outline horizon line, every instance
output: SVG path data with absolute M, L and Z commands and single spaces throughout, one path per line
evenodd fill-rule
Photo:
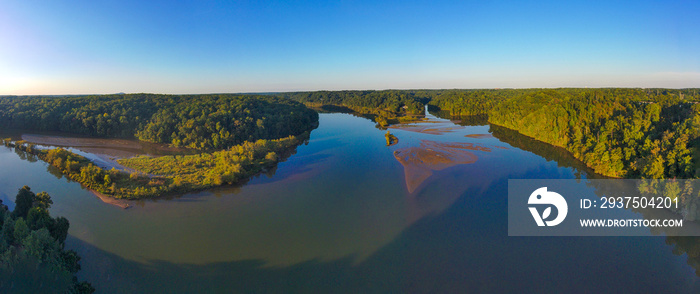
M 456 90 L 516 90 L 539 89 L 657 89 L 680 90 L 685 90 L 700 89 L 700 86 L 696 87 L 680 87 L 676 88 L 672 87 L 616 87 L 613 86 L 609 87 L 501 87 L 479 88 L 395 88 L 373 89 L 353 89 L 331 90 L 326 89 L 308 90 L 274 91 L 257 91 L 235 92 L 219 92 L 197 93 L 167 93 L 145 92 L 129 92 L 103 93 L 61 94 L 0 94 L 0 97 L 43 96 L 93 96 L 116 95 L 151 94 L 166 95 L 263 95 L 289 93 L 316 92 L 338 92 L 361 91 L 374 91 L 378 92 L 385 91 L 433 91 Z

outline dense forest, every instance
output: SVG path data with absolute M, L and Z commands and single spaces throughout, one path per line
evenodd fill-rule
M 80 269 L 80 258 L 74 250 L 65 250 L 65 241 L 68 235 L 69 223 L 67 219 L 62 217 L 52 218 L 48 210 L 53 203 L 49 195 L 45 192 L 35 194 L 29 187 L 25 186 L 19 190 L 16 197 L 14 210 L 10 211 L 0 200 L 0 226 L 2 230 L 0 237 L 0 292 L 7 293 L 92 293 L 96 290 L 87 282 L 78 282 L 76 274 Z
M 171 144 L 176 147 L 184 147 L 202 150 L 220 150 L 249 141 L 261 139 L 277 139 L 310 131 L 318 121 L 318 114 L 307 108 L 303 104 L 279 97 L 242 95 L 167 95 L 145 94 L 111 95 L 72 97 L 0 97 L 0 126 L 27 130 L 56 131 L 99 137 L 137 138 L 142 141 Z
M 424 105 L 431 99 L 444 91 L 440 90 L 394 90 L 372 91 L 369 90 L 365 91 L 327 91 L 305 92 L 295 92 L 275 94 L 276 96 L 301 102 L 310 107 L 333 106 L 346 108 L 361 114 L 370 114 L 372 119 L 380 126 L 386 126 L 393 123 L 403 122 L 412 115 L 421 115 L 424 111 Z
M 281 97 L 287 98 L 304 103 L 315 104 L 343 106 L 353 109 L 365 109 L 369 111 L 382 110 L 398 114 L 423 114 L 423 106 L 432 95 L 432 91 L 383 90 L 385 91 L 332 91 L 300 92 L 282 93 L 277 95 Z
M 474 116 L 486 114 L 497 105 L 504 101 L 509 100 L 524 95 L 539 91 L 539 89 L 477 89 L 475 90 L 447 90 L 437 94 L 431 100 L 429 104 L 429 110 L 434 111 L 444 111 L 455 117 Z
M 689 178 L 698 176 L 697 146 L 700 142 L 700 89 L 654 89 L 608 88 L 593 89 L 581 88 L 562 88 L 558 89 L 514 89 L 428 90 L 344 91 L 328 91 L 285 93 L 276 95 L 314 106 L 329 105 L 346 107 L 362 113 L 373 113 L 378 115 L 372 118 L 381 126 L 399 122 L 397 116 L 422 113 L 423 106 L 428 103 L 430 111 L 444 113 L 467 122 L 487 121 L 492 124 L 509 128 L 536 139 L 565 149 L 600 174 L 613 177 L 646 178 Z
M 87 186 L 114 196 L 127 197 L 128 193 L 152 195 L 162 192 L 157 189 L 178 190 L 187 187 L 207 187 L 214 183 L 226 183 L 264 168 L 266 154 L 255 151 L 254 157 L 228 154 L 240 147 L 257 149 L 255 141 L 274 142 L 278 139 L 307 133 L 317 124 L 318 114 L 304 106 L 346 108 L 362 113 L 371 113 L 380 127 L 397 122 L 400 117 L 421 114 L 426 103 L 434 111 L 461 118 L 468 123 L 488 122 L 565 149 L 600 174 L 613 177 L 644 178 L 692 178 L 698 176 L 697 146 L 700 142 L 700 89 L 642 89 L 620 88 L 586 89 L 563 88 L 556 89 L 411 90 L 359 91 L 328 91 L 281 93 L 264 96 L 238 95 L 196 95 L 184 96 L 141 94 L 74 97 L 0 97 L 0 125 L 35 130 L 60 131 L 103 137 L 133 137 L 146 141 L 210 151 L 222 150 L 223 154 L 205 153 L 190 158 L 170 157 L 147 159 L 143 157 L 122 162 L 144 173 L 126 177 L 113 171 L 103 171 L 61 150 L 59 158 L 49 158 L 48 161 Z M 288 144 L 264 144 L 260 149 L 276 155 L 289 149 Z M 174 169 L 189 170 L 186 165 L 191 162 L 208 171 L 173 174 Z M 213 164 L 223 158 L 237 158 L 230 165 Z M 242 173 L 232 173 L 240 162 Z M 288 137 L 288 141 L 300 142 L 305 139 Z M 202 165 L 205 156 L 212 163 Z M 126 190 L 119 189 L 121 179 Z M 43 152 L 40 157 L 53 156 Z M 146 182 L 134 187 L 134 182 Z
M 447 111 L 456 116 L 486 114 L 490 123 L 508 128 L 547 143 L 564 148 L 599 173 L 607 176 L 635 178 L 690 178 L 698 176 L 697 161 L 694 154 L 700 137 L 700 93 L 698 89 L 671 90 L 666 89 L 536 89 L 514 90 L 480 90 L 458 91 L 437 96 L 430 104 L 436 109 Z
M 58 131 L 91 136 L 132 138 L 155 143 L 166 143 L 178 147 L 184 147 L 205 151 L 200 154 L 154 158 L 140 157 L 123 161 L 127 166 L 135 168 L 136 172 L 128 173 L 114 169 L 106 170 L 96 166 L 88 159 L 64 149 L 43 150 L 21 141 L 3 140 L 6 145 L 39 157 L 68 177 L 99 193 L 115 197 L 132 199 L 157 196 L 169 193 L 202 189 L 243 180 L 273 166 L 298 145 L 308 139 L 309 132 L 318 125 L 318 114 L 300 103 L 282 97 L 241 95 L 173 95 L 132 94 L 124 95 L 84 96 L 78 97 L 0 97 L 0 126 L 25 130 Z

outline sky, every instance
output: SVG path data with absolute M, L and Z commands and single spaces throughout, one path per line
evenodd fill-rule
M 60 1 L 0 0 L 0 95 L 139 93 L 143 92 L 180 94 L 297 91 L 318 90 L 576 87 L 654 87 L 683 88 L 700 86 L 700 1 L 489 1 L 200 1 L 64 0 Z

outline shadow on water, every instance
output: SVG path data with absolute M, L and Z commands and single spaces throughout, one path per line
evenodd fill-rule
M 355 113 L 355 111 L 347 107 L 342 106 L 330 105 L 324 105 L 316 107 L 312 107 L 310 108 L 320 113 L 340 113 L 351 114 Z
M 433 109 L 429 112 L 439 118 L 450 119 L 456 124 L 464 126 L 479 126 L 488 125 L 490 133 L 499 140 L 519 149 L 530 152 L 544 158 L 548 161 L 555 161 L 559 167 L 574 169 L 577 178 L 584 176 L 588 178 L 595 179 L 607 178 L 607 177 L 597 174 L 591 169 L 565 149 L 545 143 L 524 135 L 514 130 L 488 123 L 488 115 L 484 114 L 467 116 L 451 116 L 449 111 Z
M 565 149 L 542 142 L 521 134 L 516 131 L 495 125 L 490 125 L 490 132 L 498 139 L 515 147 L 535 154 L 544 158 L 549 161 L 555 161 L 559 167 L 563 167 L 572 168 L 575 172 L 576 178 L 581 178 L 581 176 L 592 179 L 606 179 L 607 177 L 597 174 Z M 695 269 L 696 275 L 700 277 L 700 237 L 674 236 L 665 237 L 667 244 L 673 248 L 672 253 L 679 256 L 686 254 L 687 258 L 687 263 Z M 600 195 L 607 194 L 599 187 L 595 187 Z M 624 189 L 616 189 L 617 194 Z M 645 215 L 646 219 L 653 218 Z M 606 195 L 613 195 L 610 192 Z
M 489 124 L 487 115 L 478 115 L 455 118 L 450 115 L 449 112 L 432 110 L 431 113 L 438 117 L 452 120 L 459 119 L 456 124 L 469 126 L 474 125 L 489 125 L 489 130 L 492 135 L 501 141 L 509 144 L 514 147 L 533 153 L 550 161 L 556 162 L 559 167 L 572 168 L 577 179 L 584 176 L 591 179 L 604 179 L 608 177 L 597 174 L 582 162 L 576 158 L 569 152 L 563 148 L 551 145 L 521 134 L 519 132 L 500 126 Z M 683 236 L 677 237 L 671 236 L 665 238 L 665 243 L 673 248 L 672 250 L 673 254 L 678 256 L 687 255 L 687 264 L 694 268 L 696 275 L 700 277 L 700 237 L 691 237 Z M 606 194 L 600 187 L 595 187 L 598 194 Z M 649 289 L 640 288 L 640 292 L 648 292 Z M 650 216 L 645 215 L 646 220 L 650 218 Z M 591 238 L 585 238 L 584 240 L 593 239 Z M 627 239 L 638 239 L 636 238 L 624 238 Z M 670 291 L 667 289 L 661 292 Z M 629 288 L 624 290 L 628 292 Z M 646 240 L 639 240 L 643 242 Z
M 329 254 L 330 258 L 305 258 L 281 265 L 271 265 L 269 260 L 226 257 L 230 261 L 200 264 L 152 260 L 143 263 L 127 259 L 72 236 L 66 242 L 68 248 L 77 250 L 83 259 L 79 278 L 90 282 L 102 293 L 376 293 L 514 293 L 649 292 L 700 293 L 699 279 L 688 275 L 690 269 L 669 252 L 669 245 L 674 246 L 674 254 L 688 254 L 689 265 L 697 266 L 700 247 L 697 238 L 623 237 L 565 237 L 549 238 L 508 237 L 507 232 L 507 175 L 491 176 L 488 170 L 475 170 L 468 165 L 463 165 L 439 172 L 442 181 L 427 185 L 429 191 L 409 200 L 401 199 L 396 201 L 424 209 L 414 214 L 405 228 L 402 223 L 396 236 L 372 249 L 366 258 L 357 258 L 354 253 Z M 578 177 L 594 178 L 594 174 L 566 151 L 502 128 L 490 126 L 494 137 L 513 146 L 557 162 L 558 166 L 575 169 Z M 274 179 L 261 179 L 271 182 L 296 176 L 300 171 L 314 171 L 313 165 L 328 160 L 328 154 L 314 153 L 303 160 L 290 160 L 282 164 L 299 165 L 288 174 L 277 173 Z M 305 238 L 331 239 L 337 247 L 361 238 L 361 234 L 354 235 L 334 225 L 332 230 L 342 232 L 333 239 L 327 235 L 301 235 Z M 557 177 L 534 167 L 518 175 L 523 178 Z M 217 223 L 202 223 L 201 230 L 217 230 L 216 239 L 229 240 Z M 300 249 L 289 243 L 284 243 L 282 253 L 293 256 Z M 223 187 L 210 191 L 217 195 L 229 194 L 241 187 Z M 361 214 L 348 214 L 347 218 L 366 216 L 371 206 L 361 208 Z M 214 240 L 201 240 L 201 248 L 213 248 Z M 188 240 L 166 237 L 162 242 L 183 242 Z M 230 242 L 248 242 L 247 238 L 223 243 L 227 247 L 235 246 Z M 382 225 L 372 221 L 362 232 Z M 304 201 L 303 206 L 325 204 Z M 194 218 L 187 221 L 201 228 Z M 137 231 L 126 224 L 128 233 Z M 345 210 L 355 199 L 342 205 Z M 434 193 L 448 190 L 456 194 Z M 133 234 L 125 234 L 123 238 L 135 238 Z M 285 239 L 270 238 L 269 243 Z M 173 233 L 188 232 L 180 228 Z M 159 243 L 144 243 L 158 247 Z M 236 226 L 235 222 L 221 225 Z M 138 226 L 149 226 L 146 221 Z M 174 225 L 167 223 L 161 229 Z
M 445 119 L 449 120 L 456 124 L 463 126 L 480 126 L 489 125 L 488 118 L 487 114 L 468 115 L 462 116 L 455 116 L 451 115 L 450 111 L 445 110 L 441 110 L 433 105 L 428 105 L 427 110 L 430 114 L 438 118 Z
M 78 278 L 88 280 L 102 293 L 192 293 L 196 292 L 215 293 L 462 293 L 466 292 L 511 293 L 533 293 L 554 292 L 566 293 L 597 292 L 698 293 L 700 285 L 673 267 L 660 272 L 656 266 L 668 257 L 664 254 L 649 254 L 667 246 L 661 238 L 650 237 L 628 238 L 584 238 L 576 237 L 542 238 L 508 237 L 506 214 L 507 178 L 499 178 L 485 189 L 469 189 L 443 213 L 420 219 L 391 242 L 358 264 L 351 256 L 330 261 L 313 260 L 282 267 L 266 266 L 263 260 L 249 260 L 203 264 L 183 264 L 154 260 L 144 264 L 124 259 L 71 237 L 67 242 L 69 248 L 77 250 L 88 262 L 84 262 Z
M 592 169 L 576 158 L 569 152 L 563 148 L 551 145 L 521 134 L 517 131 L 496 125 L 490 124 L 489 130 L 493 136 L 503 142 L 507 143 L 516 148 L 530 152 L 544 158 L 548 161 L 555 161 L 559 167 L 574 169 L 576 178 L 579 179 L 582 177 L 593 179 L 605 179 L 606 177 L 595 173 Z
M 687 263 L 694 268 L 697 276 L 700 277 L 700 237 L 694 237 L 679 236 L 675 237 L 666 237 L 666 243 L 673 248 L 672 253 L 679 256 L 684 255 L 688 256 L 687 257 Z

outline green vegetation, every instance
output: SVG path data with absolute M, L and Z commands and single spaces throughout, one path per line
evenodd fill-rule
M 700 91 L 693 89 L 678 90 L 658 89 L 528 89 L 524 90 L 477 90 L 456 92 L 449 95 L 441 95 L 429 103 L 432 107 L 460 115 L 470 115 L 487 114 L 490 123 L 512 129 L 541 141 L 564 148 L 597 172 L 606 176 L 636 178 L 689 178 L 698 176 L 692 149 L 697 146 L 700 133 Z
M 286 98 L 301 102 L 310 107 L 317 108 L 332 106 L 350 109 L 358 113 L 367 115 L 377 123 L 379 127 L 385 127 L 393 123 L 398 123 L 402 120 L 405 121 L 413 115 L 421 115 L 424 111 L 424 105 L 432 98 L 442 92 L 437 90 L 385 90 L 383 91 L 328 91 L 283 93 L 275 94 L 279 97 Z
M 178 147 L 184 147 L 202 150 L 219 150 L 250 141 L 261 139 L 277 139 L 310 131 L 318 120 L 318 114 L 297 102 L 277 97 L 267 96 L 235 95 L 167 95 L 145 94 L 111 95 L 75 97 L 0 97 L 0 126 L 8 128 L 19 128 L 27 130 L 60 131 L 98 137 L 113 137 L 132 138 L 155 143 L 166 143 Z
M 92 293 L 96 290 L 87 282 L 78 282 L 76 274 L 80 269 L 80 258 L 75 251 L 64 249 L 69 227 L 69 221 L 62 217 L 52 218 L 48 210 L 53 203 L 49 195 L 45 192 L 34 194 L 29 187 L 25 186 L 19 190 L 16 199 L 16 205 L 12 213 L 0 200 L 0 226 L 2 230 L 0 237 L 0 290 L 4 293 Z
M 110 137 L 135 137 L 139 140 L 207 151 L 196 155 L 134 158 L 120 161 L 123 165 L 136 169 L 132 174 L 113 169 L 108 171 L 94 165 L 87 159 L 64 149 L 39 150 L 29 143 L 4 141 L 6 145 L 37 156 L 52 165 L 68 177 L 99 193 L 118 198 L 134 199 L 157 196 L 169 193 L 190 191 L 238 182 L 272 167 L 295 147 L 308 139 L 309 133 L 318 124 L 318 114 L 301 103 L 278 97 L 241 95 L 188 95 L 184 96 L 141 94 L 75 97 L 0 97 L 0 125 L 32 130 L 61 131 L 93 136 Z
M 389 146 L 394 145 L 398 143 L 398 138 L 392 134 L 388 131 L 387 132 L 385 135 L 387 146 Z
M 372 113 L 379 127 L 385 127 L 408 115 L 422 112 L 423 105 L 428 102 L 431 110 L 458 118 L 467 124 L 482 124 L 486 122 L 512 129 L 536 139 L 565 149 L 600 174 L 613 177 L 654 178 L 697 177 L 700 163 L 697 157 L 700 131 L 700 89 L 673 90 L 669 89 L 635 89 L 607 88 L 603 89 L 490 89 L 468 90 L 413 90 L 313 92 L 285 93 L 277 95 L 319 107 L 330 105 L 349 108 L 362 113 Z
M 451 90 L 445 91 L 434 97 L 429 104 L 430 111 L 444 111 L 448 114 L 454 117 L 476 116 L 486 114 L 497 105 L 504 101 L 512 99 L 524 95 L 537 92 L 540 89 L 520 89 L 516 90 L 512 89 L 480 89 L 476 90 Z
M 423 114 L 423 105 L 425 104 L 420 101 L 428 95 L 420 93 L 416 95 L 416 91 L 387 90 L 383 91 L 327 91 L 305 92 L 282 93 L 277 95 L 281 97 L 287 98 L 304 103 L 323 105 L 330 105 L 347 107 L 356 111 L 364 113 L 374 113 L 379 111 L 383 111 L 395 114 Z
M 164 181 L 155 185 L 151 189 L 156 189 L 157 195 L 166 192 L 179 192 L 203 189 L 224 184 L 231 184 L 241 181 L 272 167 L 279 161 L 285 158 L 291 151 L 308 138 L 308 134 L 303 138 L 291 136 L 286 138 L 274 140 L 259 140 L 255 142 L 246 142 L 226 150 L 209 153 L 204 153 L 195 155 L 150 157 L 144 156 L 119 160 L 120 164 L 155 176 L 151 177 L 151 181 Z M 127 192 L 119 195 L 130 195 L 135 192 Z M 137 190 L 135 195 L 139 195 L 139 190 Z
M 700 92 L 696 89 L 672 90 L 664 89 L 545 89 L 332 91 L 283 93 L 269 96 L 217 95 L 182 96 L 142 94 L 54 98 L 0 97 L 0 125 L 42 130 L 56 130 L 96 136 L 135 137 L 141 140 L 203 150 L 225 150 L 195 155 L 154 158 L 142 157 L 120 161 L 125 165 L 141 172 L 129 175 L 115 171 L 104 171 L 94 166 L 85 159 L 64 150 L 52 152 L 29 150 L 81 183 L 101 193 L 117 197 L 138 198 L 207 187 L 239 181 L 266 168 L 291 146 L 288 142 L 301 142 L 299 138 L 276 139 L 299 135 L 309 131 L 317 121 L 318 115 L 305 107 L 349 109 L 372 116 L 381 128 L 420 113 L 427 102 L 432 110 L 462 118 L 468 124 L 488 123 L 505 127 L 547 143 L 564 148 L 598 173 L 606 176 L 637 178 L 688 178 L 698 176 L 699 161 L 695 157 L 700 138 Z M 389 133 L 386 137 L 390 145 L 395 139 Z
M 548 161 L 556 162 L 558 166 L 572 169 L 577 179 L 584 177 L 591 179 L 600 178 L 606 178 L 597 174 L 591 169 L 565 149 L 557 146 L 554 146 L 524 135 L 514 130 L 494 125 L 489 125 L 489 132 L 497 139 L 519 149 L 531 152 L 542 157 Z
M 69 178 L 101 194 L 124 199 L 136 199 L 160 196 L 169 193 L 179 193 L 204 189 L 225 184 L 237 183 L 273 167 L 277 163 L 285 159 L 300 144 L 309 138 L 308 132 L 301 135 L 273 140 L 259 140 L 234 146 L 226 150 L 200 154 L 154 157 L 144 156 L 119 160 L 120 164 L 132 168 L 137 171 L 128 173 L 114 169 L 106 170 L 94 165 L 89 159 L 61 148 L 45 150 L 36 149 L 33 145 L 5 140 L 5 145 L 38 157 L 53 166 Z

